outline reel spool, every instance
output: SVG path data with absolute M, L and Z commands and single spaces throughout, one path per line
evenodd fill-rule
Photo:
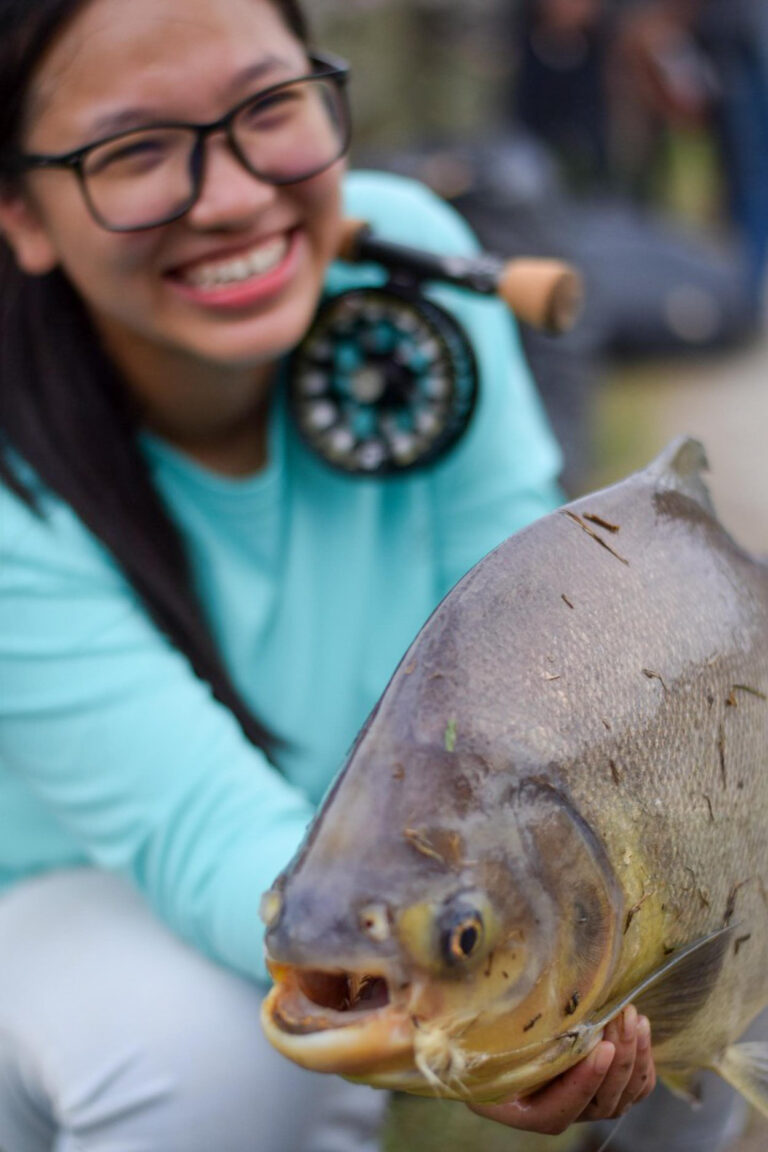
M 292 358 L 289 376 L 289 406 L 303 442 L 329 465 L 350 475 L 374 477 L 397 475 L 428 466 L 448 452 L 467 431 L 476 403 L 479 385 L 477 364 L 469 339 L 454 316 L 423 294 L 422 285 L 427 280 L 454 284 L 487 295 L 499 295 L 521 320 L 556 333 L 568 330 L 576 320 L 581 300 L 581 280 L 568 266 L 552 260 L 520 260 L 509 263 L 493 257 L 448 258 L 378 240 L 366 224 L 348 220 L 339 258 L 353 262 L 376 262 L 390 271 L 390 279 L 385 286 L 353 289 L 324 301 L 311 330 Z

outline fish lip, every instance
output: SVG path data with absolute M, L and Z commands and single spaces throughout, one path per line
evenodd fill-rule
M 413 1023 L 404 1003 L 394 1002 L 385 974 L 367 969 L 358 979 L 366 976 L 387 982 L 388 998 L 385 1004 L 370 1008 L 358 1007 L 341 1010 L 314 1002 L 301 986 L 308 973 L 333 977 L 355 977 L 355 973 L 294 968 L 267 962 L 276 983 L 262 1005 L 262 1026 L 270 1042 L 284 1055 L 310 1070 L 362 1075 L 367 1068 L 376 1066 L 383 1060 L 408 1057 L 413 1051 Z

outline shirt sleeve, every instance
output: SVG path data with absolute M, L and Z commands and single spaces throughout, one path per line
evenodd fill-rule
M 507 537 L 563 503 L 557 480 L 562 464 L 561 453 L 548 424 L 521 347 L 515 321 L 501 301 L 453 288 L 429 286 L 430 295 L 451 312 L 468 335 L 477 359 L 480 384 L 478 404 L 466 435 L 431 471 L 439 597 L 445 594 L 475 563 Z M 372 173 L 354 173 L 347 185 L 348 206 L 352 214 L 369 221 L 384 237 L 444 254 L 466 255 L 478 251 L 477 239 L 459 214 L 421 184 L 398 177 Z
M 214 959 L 255 978 L 265 977 L 259 899 L 300 843 L 313 809 L 304 796 L 286 783 L 244 736 L 231 714 L 193 672 L 187 660 L 155 628 L 108 555 L 67 508 L 54 500 L 42 521 L 0 488 L 0 764 L 20 779 L 93 864 L 129 877 L 167 924 Z

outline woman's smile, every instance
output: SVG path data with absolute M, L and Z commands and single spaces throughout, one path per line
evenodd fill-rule
M 288 289 L 299 268 L 307 243 L 302 229 L 295 228 L 281 234 L 240 247 L 234 251 L 211 254 L 173 269 L 167 275 L 168 282 L 187 299 L 203 307 L 218 309 L 239 309 L 268 303 Z

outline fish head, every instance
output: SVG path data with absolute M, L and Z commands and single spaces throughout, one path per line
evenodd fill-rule
M 534 1088 L 576 1061 L 596 1040 L 577 1025 L 600 998 L 616 957 L 616 889 L 602 846 L 546 773 L 536 774 L 531 765 L 513 782 L 482 754 L 452 751 L 437 743 L 375 746 L 361 747 L 364 765 L 355 757 L 322 810 L 300 854 L 263 901 L 267 954 L 275 985 L 264 1005 L 263 1025 L 276 1049 L 308 1069 L 336 1073 L 383 1088 L 472 1100 L 487 1100 Z

